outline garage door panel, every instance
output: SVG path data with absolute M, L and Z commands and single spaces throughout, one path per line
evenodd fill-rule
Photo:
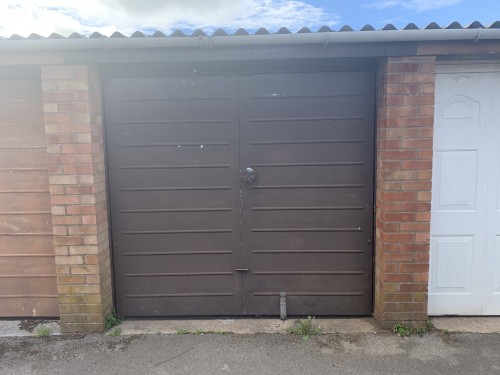
M 222 250 L 218 249 L 211 252 L 208 250 L 186 251 L 172 251 L 169 255 L 167 251 L 162 255 L 127 255 L 132 258 L 132 262 L 125 264 L 123 268 L 127 276 L 130 277 L 147 274 L 154 275 L 152 274 L 171 273 L 196 272 L 200 273 L 207 272 L 226 272 L 233 273 L 234 258 L 239 256 L 239 249 L 234 248 L 227 250 Z M 207 254 L 202 254 L 202 251 L 210 252 Z M 135 252 L 132 254 L 140 254 L 140 252 Z
M 324 268 L 313 271 L 292 271 L 277 269 L 270 271 L 256 271 L 251 273 L 252 277 L 251 283 L 246 284 L 246 290 L 248 294 L 253 296 L 262 293 L 271 293 L 288 292 L 292 294 L 297 293 L 309 294 L 313 295 L 316 293 L 339 293 L 357 295 L 364 293 L 366 289 L 366 278 L 355 274 L 351 274 L 347 271 L 342 274 L 333 274 L 337 271 L 327 270 Z
M 50 256 L 18 256 L 0 257 L 0 275 L 5 276 L 10 276 L 17 275 L 22 276 L 45 275 L 53 277 L 55 274 L 55 268 L 54 255 Z
M 32 146 L 46 147 L 46 136 L 43 127 L 34 125 L 15 125 L 4 127 L 0 126 L 0 147 L 10 147 L 17 146 L 22 148 Z
M 373 76 L 373 72 L 347 72 L 296 73 L 270 74 L 265 74 L 246 76 L 242 77 L 242 80 L 253 80 L 254 86 L 245 86 L 246 94 L 253 99 L 258 98 L 270 99 L 280 97 L 288 98 L 290 96 L 309 96 L 313 95 L 317 97 L 324 95 L 339 95 L 343 96 L 355 94 L 363 95 L 367 95 L 366 88 Z
M 367 207 L 363 198 L 367 190 L 371 190 L 369 186 L 365 189 L 340 188 L 309 188 L 305 187 L 294 189 L 256 189 L 252 195 L 252 207 L 256 209 L 262 207 L 341 207 L 346 206 L 354 208 Z
M 360 315 L 370 315 L 372 312 L 371 304 L 357 296 L 350 296 L 346 295 L 336 296 L 333 294 L 328 294 L 322 295 L 314 294 L 310 296 L 306 296 L 302 294 L 295 295 L 291 293 L 287 295 L 287 314 L 290 316 L 327 315 L 331 315 L 331 311 L 335 311 L 337 315 L 353 316 Z M 271 310 L 276 310 L 279 306 L 279 294 L 273 293 L 273 296 L 257 296 L 253 298 L 251 307 L 248 312 L 249 314 L 262 315 Z
M 366 219 L 362 218 L 357 210 L 338 210 L 332 209 L 328 210 L 325 206 L 323 210 L 273 210 L 253 211 L 251 218 L 246 222 L 251 226 L 254 233 L 259 233 L 260 230 L 269 231 L 276 230 L 277 233 L 284 232 L 289 228 L 291 233 L 296 229 L 297 231 L 304 230 L 318 230 L 318 236 L 324 232 L 328 233 L 329 230 L 333 232 L 357 232 L 371 229 L 365 227 L 368 223 Z
M 141 101 L 185 99 L 192 100 L 199 98 L 206 100 L 213 100 L 214 98 L 227 97 L 232 92 L 228 92 L 228 84 L 232 81 L 234 86 L 236 83 L 235 77 L 224 77 L 219 75 L 213 76 L 173 76 L 161 75 L 163 76 L 141 77 L 133 77 L 113 78 L 108 89 L 115 102 Z
M 42 107 L 40 101 L 27 103 L 25 100 L 20 101 L 10 100 L 6 101 L 0 101 L 0 113 L 2 113 L 2 118 L 0 118 L 0 129 L 3 127 L 13 127 L 17 125 L 26 126 L 31 125 L 35 127 L 40 123 L 40 119 L 42 115 Z
M 235 315 L 241 314 L 241 299 L 236 297 L 231 293 L 216 292 L 216 293 L 206 292 L 208 293 L 193 293 L 179 296 L 178 294 L 164 294 L 154 295 L 150 297 L 130 298 L 135 303 L 131 303 L 127 310 L 120 309 L 119 305 L 117 311 L 120 315 L 125 313 L 129 316 L 144 317 L 149 317 L 156 316 L 161 317 L 166 315 L 165 311 L 168 309 L 168 315 L 181 317 L 184 316 L 212 316 Z
M 367 129 L 363 126 L 366 119 L 337 120 L 333 121 L 308 121 L 304 119 L 300 119 L 292 121 L 284 121 L 249 123 L 249 131 L 243 142 L 256 146 L 262 147 L 264 150 L 268 146 L 280 145 L 280 142 L 293 148 L 299 148 L 301 144 L 311 144 L 311 141 L 323 141 L 316 144 L 329 143 L 339 143 L 349 141 L 359 141 L 365 139 Z M 304 135 L 304 128 L 308 131 Z M 293 143 L 283 143 L 286 142 L 297 141 Z
M 184 124 L 188 124 L 192 121 L 197 124 L 228 123 L 231 119 L 220 114 L 227 113 L 232 113 L 229 110 L 234 108 L 229 97 L 224 100 L 191 100 L 187 99 L 181 100 L 147 101 L 131 101 L 115 103 L 114 107 L 118 114 L 116 118 L 118 124 L 128 124 L 132 123 L 145 124 L 159 122 L 166 125 L 178 122 Z M 201 112 L 204 116 L 199 116 Z M 196 107 L 196 111 L 192 110 Z
M 225 215 L 217 212 L 207 213 L 200 213 L 190 212 L 185 214 L 168 215 L 158 214 L 153 215 L 149 214 L 136 214 L 128 215 L 116 223 L 123 228 L 121 233 L 126 236 L 153 233 L 171 233 L 175 234 L 190 233 L 205 233 L 208 235 L 213 232 L 218 233 L 232 233 L 233 221 L 239 219 L 233 215 Z
M 477 170 L 479 154 L 478 150 L 469 150 L 465 151 L 437 151 L 435 157 L 436 168 L 435 175 L 437 177 L 435 181 L 439 187 L 434 198 L 433 207 L 437 210 L 474 210 L 476 199 Z M 458 185 L 456 180 L 463 181 Z
M 370 272 L 370 268 L 365 259 L 365 253 L 361 250 L 351 250 L 341 249 L 335 250 L 331 249 L 323 250 L 310 249 L 304 250 L 289 250 L 264 250 L 265 252 L 258 250 L 252 252 L 253 256 L 249 260 L 253 268 L 258 267 L 259 271 L 266 272 L 271 272 L 275 270 L 299 272 L 306 271 L 313 272 L 323 270 L 334 272 L 354 272 L 358 274 Z M 319 288 L 323 286 L 315 286 Z
M 41 148 L 34 148 L 4 149 L 0 149 L 0 160 L 4 160 L 2 168 L 22 168 L 47 169 L 47 155 L 45 147 Z
M 47 255 L 54 256 L 53 244 L 53 240 L 52 236 L 41 236 L 0 236 L 0 247 L 3 255 L 24 255 L 22 256 L 31 255 Z
M 229 189 L 209 190 L 193 190 L 184 189 L 180 190 L 152 191 L 121 191 L 114 200 L 123 206 L 122 210 L 158 209 L 184 209 L 207 208 L 229 208 L 236 199 L 233 192 Z M 182 188 L 188 188 L 185 186 L 179 186 Z M 190 204 L 185 204 L 187 200 Z
M 198 252 L 207 251 L 218 252 L 223 254 L 229 251 L 232 252 L 236 244 L 239 249 L 239 240 L 234 234 L 228 233 L 210 233 L 210 237 L 205 233 L 187 233 L 183 234 L 148 234 L 137 236 L 126 236 L 127 248 L 120 247 L 120 241 L 114 241 L 116 248 L 115 252 L 121 255 L 125 255 L 149 253 L 177 253 Z
M 128 148 L 139 147 L 145 148 L 152 147 L 172 147 L 177 148 L 180 146 L 185 148 L 190 147 L 199 148 L 202 144 L 205 147 L 221 147 L 228 146 L 235 138 L 228 130 L 231 125 L 224 123 L 215 123 L 208 126 L 204 126 L 197 124 L 171 124 L 168 126 L 161 124 L 149 124 L 145 126 L 122 125 L 115 132 L 114 138 L 110 142 L 125 150 Z
M 18 290 L 22 290 L 25 295 L 52 295 L 56 296 L 58 294 L 55 275 L 46 276 L 34 275 L 22 275 L 24 276 L 2 277 L 0 288 L 0 295 L 7 295 L 12 293 L 12 291 Z M 56 269 L 52 269 L 51 272 L 54 273 Z
M 12 311 L 18 312 L 16 316 L 56 317 L 59 316 L 58 295 L 38 295 L 34 297 L 22 295 L 6 296 L 2 296 L 0 306 L 0 316 L 4 316 L 8 317 L 13 315 Z
M 366 287 L 370 280 L 366 278 L 361 279 L 347 275 L 337 276 L 317 275 L 299 276 L 300 283 L 297 283 L 297 276 L 287 276 L 283 275 L 265 279 L 256 275 L 252 281 L 252 287 L 244 298 L 248 301 L 246 313 L 262 315 L 278 309 L 280 292 L 286 292 L 287 314 L 292 315 L 332 315 L 332 310 L 338 315 L 365 315 L 371 313 L 371 302 L 367 296 L 371 296 L 371 289 Z M 311 285 L 316 286 L 311 289 Z
M 12 214 L 6 215 L 0 214 L 0 233 L 10 234 L 33 233 L 47 234 L 46 233 L 52 234 L 51 213 L 34 213 L 26 215 L 21 214 Z
M 49 185 L 48 178 L 48 174 L 46 170 L 33 170 L 29 171 L 21 170 L 14 171 L 10 170 L 8 171 L 0 171 L 0 184 L 3 190 L 46 190 Z
M 274 187 L 281 186 L 287 187 L 292 186 L 303 186 L 304 180 L 306 180 L 309 186 L 314 185 L 319 189 L 329 189 L 351 185 L 353 189 L 362 188 L 366 182 L 363 173 L 365 169 L 363 161 L 347 162 L 359 165 L 342 165 L 343 162 L 326 161 L 322 162 L 313 162 L 311 163 L 302 161 L 296 164 L 302 164 L 301 166 L 293 165 L 293 161 L 291 165 L 279 166 L 280 163 L 272 164 L 264 164 L 254 163 L 251 167 L 258 170 L 258 180 L 252 187 L 252 189 L 264 189 L 270 186 Z M 275 167 L 270 165 L 279 165 Z
M 25 72 L 20 73 L 13 73 L 18 77 L 7 77 L 2 74 L 0 78 L 3 84 L 0 87 L 0 101 L 6 101 L 17 102 L 21 101 L 25 103 L 32 102 L 41 102 L 40 81 L 40 75 L 39 71 L 32 75 L 32 79 L 27 77 Z
M 238 294 L 240 287 L 238 277 L 231 272 L 228 276 L 224 270 L 210 271 L 210 275 L 208 271 L 204 271 L 188 270 L 190 271 L 168 272 L 164 272 L 160 275 L 151 275 L 146 277 L 136 272 L 127 274 L 125 285 L 127 288 L 129 296 L 155 294 L 171 294 L 216 293 L 229 293 Z
M 361 125 L 350 123 L 343 126 L 338 124 L 321 126 L 314 124 L 307 126 L 307 134 L 304 134 L 304 126 L 297 124 L 291 124 L 281 129 L 276 129 L 272 131 L 267 127 L 255 128 L 248 136 L 248 141 L 243 142 L 255 147 L 256 152 L 272 153 L 275 148 L 291 154 L 299 154 L 309 150 L 311 146 L 318 147 L 322 147 L 330 151 L 332 146 L 339 147 L 356 147 L 357 144 L 365 144 L 365 147 L 358 148 L 362 154 L 366 154 L 366 142 L 368 142 L 365 132 L 367 131 Z M 338 157 L 342 155 L 339 148 L 335 153 Z
M 25 190 L 21 192 L 14 190 L 6 192 L 3 195 L 4 199 L 0 201 L 0 210 L 5 212 L 6 211 L 12 212 L 19 211 L 47 212 L 51 210 L 48 190 L 37 190 L 39 189 L 31 191 Z
M 135 169 L 130 169 L 123 173 L 117 173 L 117 180 L 123 186 L 128 188 L 172 186 L 177 186 L 186 187 L 205 186 L 199 182 L 208 181 L 212 179 L 222 186 L 227 186 L 232 184 L 231 173 L 228 173 L 227 168 L 184 168 L 162 169 L 156 169 L 153 175 L 149 169 L 143 168 L 137 168 Z M 237 173 L 238 169 L 234 168 Z
M 349 166 L 363 165 L 367 155 L 365 143 L 340 143 L 338 144 L 317 144 L 295 145 L 276 145 L 272 147 L 258 147 L 250 149 L 249 152 L 255 153 L 252 159 L 252 166 L 265 168 L 274 167 L 289 168 L 294 167 L 294 164 L 312 164 L 317 163 L 328 167 L 328 163 L 338 163 L 333 166 L 342 167 L 342 163 Z M 313 165 L 303 165 L 306 166 L 315 166 Z M 285 172 L 289 172 L 288 168 Z
M 369 237 L 367 232 L 365 236 L 360 236 L 359 232 L 338 232 L 322 233 L 319 236 L 317 232 L 284 232 L 280 233 L 264 232 L 254 234 L 249 241 L 249 246 L 256 250 L 277 250 L 298 249 L 309 250 L 324 249 L 328 250 L 333 249 L 345 249 L 364 250 L 370 247 L 368 243 Z
M 198 212 L 193 211 L 191 212 L 174 212 L 170 213 L 162 212 L 128 213 L 123 214 L 119 220 L 119 224 L 123 229 L 122 233 L 131 234 L 135 232 L 148 231 L 159 231 L 164 230 L 167 226 L 169 231 L 207 230 L 207 231 L 220 229 L 222 231 L 231 232 L 235 220 L 238 220 L 239 215 L 237 216 L 228 211 Z
M 120 160 L 119 169 L 129 169 L 135 166 L 152 168 L 162 166 L 168 169 L 168 165 L 180 168 L 183 166 L 193 169 L 192 165 L 203 166 L 208 166 L 215 164 L 232 165 L 226 161 L 234 154 L 234 148 L 205 148 L 201 146 L 197 148 L 185 148 L 179 147 L 175 148 L 171 147 L 166 148 L 154 147 L 145 150 L 141 148 L 131 148 L 117 153 L 117 156 Z M 164 161 L 168 161 L 167 165 Z
M 317 98 L 301 98 L 300 104 L 295 98 L 291 100 L 284 98 L 281 100 L 274 100 L 270 97 L 262 100 L 256 100 L 250 97 L 250 104 L 247 109 L 255 114 L 247 119 L 252 126 L 273 126 L 274 123 L 280 126 L 286 126 L 294 122 L 298 122 L 303 125 L 313 123 L 325 124 L 338 122 L 347 123 L 354 120 L 363 120 L 367 112 L 360 110 L 366 102 L 358 97 L 350 97 L 345 95 L 341 97 L 327 98 L 315 97 Z

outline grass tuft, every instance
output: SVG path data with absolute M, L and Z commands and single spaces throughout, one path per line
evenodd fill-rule
M 52 329 L 49 327 L 42 325 L 37 328 L 35 333 L 36 337 L 41 338 L 51 336 L 52 332 Z
M 310 336 L 320 335 L 323 333 L 322 329 L 315 322 L 315 318 L 310 316 L 305 319 L 299 319 L 294 323 L 294 327 L 287 328 L 288 333 L 302 336 L 303 340 L 309 340 Z
M 116 328 L 112 330 L 108 335 L 108 336 L 117 337 L 115 336 L 120 336 L 122 331 L 121 330 L 120 328 Z
M 116 313 L 115 309 L 113 309 L 110 314 L 108 314 L 105 318 L 105 329 L 108 330 L 115 326 L 116 326 L 122 323 L 122 319 L 117 316 Z

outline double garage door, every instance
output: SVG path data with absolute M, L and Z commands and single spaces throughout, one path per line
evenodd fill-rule
M 287 73 L 280 74 L 113 77 L 107 79 L 105 100 L 116 299 L 118 313 L 127 316 L 278 315 L 280 310 L 280 293 L 286 293 L 287 314 L 346 315 L 364 315 L 372 313 L 373 158 L 374 140 L 374 72 L 355 72 Z

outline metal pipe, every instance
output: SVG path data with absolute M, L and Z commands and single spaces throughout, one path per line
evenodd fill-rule
M 403 30 L 369 31 L 284 34 L 224 36 L 175 37 L 110 38 L 55 39 L 48 39 L 0 40 L 0 51 L 19 51 L 28 50 L 32 51 L 49 50 L 114 49 L 141 48 L 211 48 L 235 46 L 249 46 L 318 44 L 324 45 L 340 43 L 350 43 L 399 42 L 434 41 L 457 41 L 500 40 L 500 29 L 485 29 L 457 29 Z

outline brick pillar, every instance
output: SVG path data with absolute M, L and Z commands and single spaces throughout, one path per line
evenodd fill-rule
M 41 67 L 45 124 L 49 169 L 49 177 L 56 266 L 61 325 L 63 332 L 79 332 L 102 331 L 105 316 L 111 311 L 112 302 L 110 252 L 108 230 L 107 206 L 100 90 L 98 73 L 95 68 L 84 65 L 48 65 Z
M 434 114 L 435 57 L 398 57 L 385 59 L 380 65 L 379 78 L 377 133 L 376 214 L 375 302 L 375 319 L 385 327 L 390 327 L 395 323 L 400 321 L 420 326 L 427 318 L 427 301 L 429 258 L 432 158 L 432 145 Z

